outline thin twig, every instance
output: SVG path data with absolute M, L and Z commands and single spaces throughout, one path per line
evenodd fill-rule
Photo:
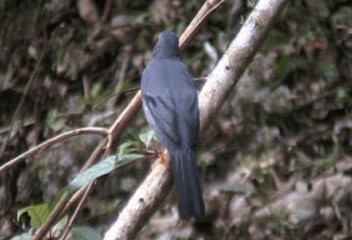
M 111 13 L 113 4 L 112 5 L 112 0 L 109 0 L 105 1 L 105 4 L 103 13 L 101 18 L 101 22 L 106 22 L 108 18 L 108 17 L 110 14 Z
M 87 188 L 86 188 L 82 197 L 74 212 L 71 217 L 63 235 L 60 239 L 61 240 L 65 240 L 68 234 L 71 229 L 73 224 L 77 217 L 80 211 L 84 205 L 85 200 L 86 200 L 89 195 L 90 191 L 92 188 L 94 184 L 94 182 L 91 182 Z
M 207 0 L 203 5 L 197 14 L 188 26 L 186 30 L 184 32 L 180 37 L 180 50 L 184 50 L 185 47 L 189 45 L 189 44 L 197 33 L 199 32 L 200 28 L 213 12 L 221 6 L 225 1 L 226 0 Z
M 12 124 L 11 125 L 10 130 L 7 136 L 0 149 L 0 160 L 6 148 L 11 135 L 11 133 L 13 129 L 21 109 L 25 101 L 26 96 L 33 82 L 36 77 L 40 67 L 45 54 L 44 51 L 41 54 L 39 59 L 33 71 L 25 88 L 24 93 L 21 98 L 20 102 L 17 107 L 11 121 Z
M 122 95 L 132 92 L 138 91 L 141 88 L 139 87 L 132 87 L 134 88 L 130 88 L 120 92 L 113 93 L 104 98 L 104 99 L 95 106 L 94 107 L 93 109 L 96 110 L 100 108 L 101 106 L 113 97 L 115 96 L 120 97 Z
M 38 153 L 42 152 L 53 145 L 57 143 L 72 137 L 74 136 L 86 134 L 100 134 L 105 136 L 108 135 L 108 130 L 105 128 L 91 127 L 86 128 L 76 129 L 59 135 L 42 143 L 23 153 L 15 158 L 0 166 L 0 173 L 3 172 L 27 158 L 31 157 Z

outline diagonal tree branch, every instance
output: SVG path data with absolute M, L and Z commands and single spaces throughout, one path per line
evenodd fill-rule
M 201 133 L 210 123 L 213 117 L 219 110 L 235 85 L 253 58 L 256 52 L 264 41 L 274 22 L 289 0 L 260 0 L 227 50 L 218 64 L 209 76 L 199 96 L 199 104 L 201 116 Z M 151 172 L 136 191 L 120 214 L 116 221 L 105 234 L 105 240 L 120 239 L 134 239 L 138 233 L 168 194 L 172 187 L 172 175 L 168 164 L 159 159 L 154 166 Z M 167 159 L 169 154 L 166 154 Z
M 199 95 L 199 103 L 201 118 L 201 129 L 209 125 L 215 113 L 219 110 L 237 82 L 253 58 L 259 48 L 264 41 L 274 22 L 288 1 L 286 0 L 260 0 L 255 7 L 242 27 L 240 31 L 234 39 L 215 68 L 208 77 L 207 81 Z

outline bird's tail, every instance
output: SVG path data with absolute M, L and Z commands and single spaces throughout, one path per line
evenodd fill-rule
M 174 167 L 175 173 L 174 172 L 175 179 L 176 189 L 178 200 L 178 208 L 179 216 L 183 219 L 188 219 L 192 217 L 198 219 L 204 216 L 205 212 L 205 207 L 203 198 L 202 193 L 202 188 L 198 171 L 196 155 L 194 150 L 190 148 L 179 150 L 174 153 L 173 160 Z

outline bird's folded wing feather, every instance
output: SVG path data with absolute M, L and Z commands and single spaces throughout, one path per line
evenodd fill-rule
M 175 108 L 173 100 L 165 94 L 166 95 L 156 95 L 152 96 L 144 93 L 144 103 L 150 114 L 150 117 L 152 117 L 155 124 L 154 128 L 156 128 L 157 135 L 163 135 L 157 137 L 163 138 L 160 140 L 168 142 L 171 140 L 174 144 L 179 145 L 181 141 L 180 135 L 178 131 L 178 128 L 176 112 L 174 110 Z M 168 139 L 162 139 L 166 137 Z M 160 132 L 160 134 L 157 133 Z
M 199 116 L 198 97 L 194 81 L 192 75 L 187 68 L 179 77 L 183 77 L 184 78 L 181 82 L 179 78 L 179 83 L 183 83 L 182 86 L 183 90 L 178 93 L 178 100 L 177 104 L 178 112 L 183 113 L 179 117 L 184 124 L 183 126 L 183 130 L 186 134 L 189 146 L 192 146 L 197 144 L 198 135 L 199 131 Z

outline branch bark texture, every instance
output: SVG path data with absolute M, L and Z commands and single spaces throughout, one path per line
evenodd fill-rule
M 201 118 L 201 133 L 210 123 L 213 117 L 219 110 L 237 82 L 251 61 L 256 52 L 265 39 L 274 22 L 289 0 L 260 0 L 227 50 L 213 71 L 208 77 L 206 83 L 200 93 L 199 98 L 199 103 Z M 105 234 L 105 240 L 120 239 L 134 239 L 139 231 L 167 196 L 172 188 L 172 173 L 168 164 L 159 159 L 154 166 L 151 172 L 137 190 L 120 214 L 117 220 Z M 167 153 L 165 157 L 169 157 Z
M 215 68 L 208 77 L 206 83 L 200 93 L 199 98 L 199 103 L 201 118 L 201 132 L 204 132 L 204 128 L 208 126 L 213 116 L 217 113 L 232 90 L 234 86 L 238 81 L 249 64 L 252 60 L 256 52 L 264 41 L 274 22 L 288 1 L 286 0 L 260 0 L 257 4 L 240 30 Z

